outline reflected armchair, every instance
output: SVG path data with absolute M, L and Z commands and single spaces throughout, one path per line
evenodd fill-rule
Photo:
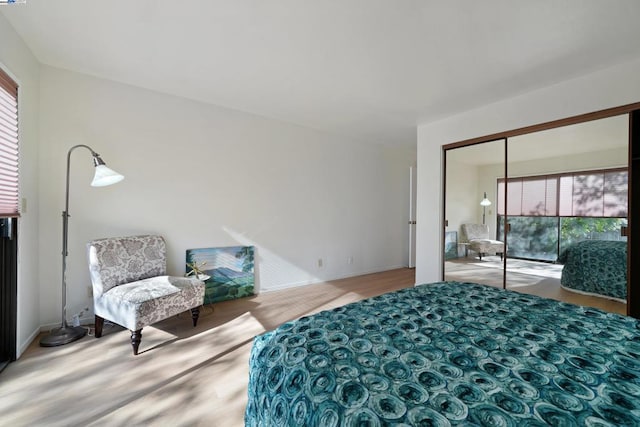
M 477 253 L 481 261 L 483 255 L 493 255 L 498 254 L 503 260 L 504 250 L 504 242 L 496 240 L 489 239 L 489 227 L 484 224 L 461 224 L 461 243 L 466 243 L 466 250 L 471 250 Z M 465 256 L 467 256 L 467 252 L 465 250 Z
M 152 235 L 137 236 L 94 240 L 88 244 L 90 273 L 93 287 L 96 338 L 101 338 L 104 318 L 130 330 L 134 356 L 138 354 L 142 328 L 190 309 L 194 328 L 199 316 L 199 307 L 203 304 L 205 287 L 203 282 L 195 278 L 166 276 L 166 246 L 163 237 Z

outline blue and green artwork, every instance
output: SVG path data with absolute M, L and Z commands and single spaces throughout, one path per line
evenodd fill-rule
M 196 276 L 205 282 L 205 291 L 204 304 L 234 299 L 254 295 L 254 284 L 255 280 L 254 269 L 254 246 L 236 246 L 232 247 L 191 249 L 186 250 L 186 276 Z
M 445 241 L 444 250 L 445 260 L 453 259 L 458 257 L 457 231 L 445 231 Z

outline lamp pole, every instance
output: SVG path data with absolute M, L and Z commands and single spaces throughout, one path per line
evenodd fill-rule
M 65 198 L 65 209 L 62 213 L 62 309 L 61 327 L 52 330 L 40 340 L 40 345 L 46 347 L 63 345 L 77 340 L 83 337 L 88 332 L 85 328 L 78 326 L 69 326 L 66 317 L 67 306 L 66 308 L 67 284 L 66 279 L 67 267 L 68 245 L 68 227 L 69 209 L 70 167 L 71 153 L 77 148 L 82 147 L 87 149 L 92 153 L 94 164 L 96 168 L 94 178 L 91 184 L 93 186 L 104 186 L 113 184 L 122 180 L 124 177 L 106 167 L 99 154 L 88 146 L 83 144 L 79 144 L 70 148 L 67 155 Z
M 486 211 L 486 207 L 491 205 L 491 201 L 487 198 L 486 192 L 484 192 L 484 196 L 480 203 L 483 208 L 483 215 L 482 220 L 483 225 L 485 225 L 485 219 Z

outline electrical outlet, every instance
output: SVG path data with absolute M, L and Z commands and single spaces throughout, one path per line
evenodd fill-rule
M 347 262 L 349 265 L 353 264 L 353 257 L 349 256 L 351 257 L 348 257 Z
M 323 267 L 323 259 L 321 258 L 319 258 L 317 262 L 318 267 L 321 268 Z

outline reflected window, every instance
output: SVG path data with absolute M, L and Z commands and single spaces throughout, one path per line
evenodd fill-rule
M 628 195 L 628 172 L 626 168 L 616 169 L 504 179 L 498 179 L 498 236 L 503 235 L 504 231 L 505 210 L 509 226 L 507 230 L 507 257 L 520 258 L 553 262 L 568 245 L 585 240 L 627 240 L 619 231 L 627 223 Z M 504 204 L 505 185 L 508 199 L 506 210 Z

